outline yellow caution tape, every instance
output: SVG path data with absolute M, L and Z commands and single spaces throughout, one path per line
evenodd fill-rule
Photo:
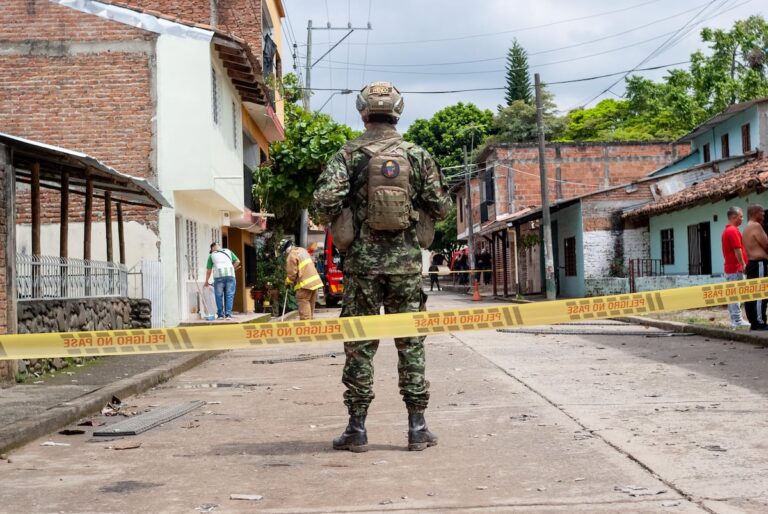
M 447 269 L 443 271 L 441 270 L 431 272 L 427 271 L 422 273 L 423 276 L 427 276 L 435 274 L 442 276 L 445 275 L 467 273 L 473 273 L 492 272 L 492 269 L 465 270 L 453 270 Z
M 431 334 L 522 326 L 541 325 L 690 309 L 768 298 L 768 277 L 734 282 L 589 298 L 425 312 L 331 319 L 253 324 L 228 324 L 182 328 L 0 335 L 0 360 L 101 355 L 130 355 L 150 353 L 203 351 L 245 348 L 260 348 L 287 344 L 363 340 L 398 337 L 425 336 Z

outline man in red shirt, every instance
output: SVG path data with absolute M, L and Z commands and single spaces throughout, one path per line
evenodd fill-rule
M 747 257 L 742 240 L 742 235 L 738 228 L 742 224 L 743 218 L 743 213 L 740 207 L 730 207 L 727 213 L 728 222 L 722 234 L 722 250 L 724 258 L 724 269 L 726 280 L 730 281 L 743 280 Z M 742 317 L 740 303 L 728 304 L 731 323 L 732 327 L 749 327 L 750 323 L 745 321 Z

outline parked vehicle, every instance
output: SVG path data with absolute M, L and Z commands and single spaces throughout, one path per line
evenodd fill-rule
M 324 294 L 326 307 L 336 307 L 342 299 L 344 291 L 343 276 L 343 258 L 341 254 L 333 244 L 333 240 L 330 230 L 326 227 L 325 240 L 322 259 L 318 259 L 322 269 L 317 269 L 324 283 Z

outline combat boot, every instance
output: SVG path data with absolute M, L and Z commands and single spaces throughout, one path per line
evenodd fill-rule
M 366 416 L 350 416 L 348 424 L 343 434 L 333 440 L 333 448 L 337 450 L 348 450 L 354 452 L 368 452 L 367 431 L 365 427 L 365 422 Z
M 437 436 L 430 432 L 427 427 L 423 412 L 409 412 L 408 451 L 422 451 L 428 447 L 437 445 Z

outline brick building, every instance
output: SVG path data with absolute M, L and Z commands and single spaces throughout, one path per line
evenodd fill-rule
M 473 228 L 476 250 L 487 248 L 493 256 L 495 290 L 508 294 L 520 293 L 529 294 L 542 292 L 542 260 L 540 226 L 541 191 L 537 144 L 500 144 L 488 146 L 476 159 L 478 172 L 471 180 Z M 682 158 L 690 151 L 689 145 L 660 142 L 595 143 L 549 143 L 546 148 L 550 203 L 564 208 L 578 203 L 580 211 L 577 217 L 583 231 L 589 232 L 583 239 L 581 247 L 610 247 L 611 251 L 599 252 L 607 257 L 596 260 L 589 258 L 590 276 L 609 275 L 613 245 L 617 245 L 615 220 L 606 212 L 625 201 L 627 205 L 637 205 L 650 200 L 646 191 L 635 195 L 638 186 L 630 186 L 623 194 L 621 186 L 643 180 L 654 171 Z M 460 239 L 468 238 L 468 218 L 466 210 L 466 190 L 460 186 L 456 193 L 457 215 L 457 231 Z M 638 235 L 630 230 L 622 236 L 620 245 L 630 249 L 647 243 L 637 240 Z M 583 292 L 584 285 L 565 292 L 574 295 Z M 596 196 L 592 194 L 606 190 L 613 192 Z M 563 218 L 563 225 L 577 218 Z M 556 222 L 552 230 L 557 232 L 558 227 Z
M 264 229 L 263 219 L 252 211 L 251 170 L 267 157 L 269 142 L 283 138 L 283 109 L 278 94 L 267 86 L 269 76 L 281 77 L 281 19 L 285 14 L 280 0 L 128 0 L 124 2 L 82 0 L 78 2 L 7 0 L 0 7 L 3 22 L 0 26 L 0 124 L 4 132 L 84 152 L 122 172 L 150 180 L 174 206 L 159 213 L 125 208 L 128 267 L 139 267 L 145 262 L 160 261 L 164 325 L 173 325 L 186 318 L 195 317 L 200 308 L 197 290 L 202 281 L 210 241 L 222 240 L 242 258 L 253 256 L 254 235 Z M 44 200 L 43 254 L 56 255 L 58 195 L 49 191 Z M 17 247 L 23 253 L 30 244 L 28 191 L 20 190 Z M 235 310 L 249 310 L 245 276 L 239 271 Z M 72 200 L 73 222 L 83 213 L 82 201 Z M 93 259 L 103 259 L 107 249 L 95 247 Z M 69 254 L 76 258 L 81 249 L 73 246 Z M 103 212 L 103 205 L 96 202 L 94 212 Z M 78 222 L 69 227 L 76 234 Z

